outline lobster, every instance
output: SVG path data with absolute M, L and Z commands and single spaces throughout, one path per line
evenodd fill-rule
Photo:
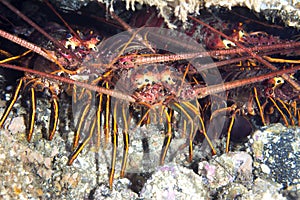
M 191 16 L 193 23 L 202 25 L 201 31 L 206 37 L 204 41 L 206 47 L 213 50 L 206 51 L 199 43 L 202 39 L 194 40 L 187 36 L 193 33 L 194 24 L 188 34 L 163 28 L 128 28 L 125 22 L 112 13 L 110 14 L 121 23 L 127 31 L 116 35 L 103 41 L 96 35 L 92 33 L 71 32 L 58 42 L 15 8 L 7 0 L 0 1 L 36 28 L 56 45 L 56 51 L 47 50 L 28 42 L 5 31 L 0 31 L 1 36 L 29 49 L 50 61 L 49 67 L 45 69 L 38 68 L 30 69 L 9 64 L 14 58 L 5 59 L 0 62 L 2 67 L 14 69 L 27 72 L 20 80 L 12 100 L 0 121 L 0 127 L 4 124 L 12 108 L 18 97 L 23 85 L 30 88 L 32 108 L 27 137 L 28 142 L 32 139 L 36 117 L 35 91 L 49 91 L 52 104 L 53 117 L 51 118 L 48 139 L 53 139 L 58 121 L 58 97 L 62 92 L 70 93 L 70 87 L 73 91 L 73 99 L 76 106 L 83 102 L 80 115 L 77 110 L 77 125 L 72 148 L 72 153 L 68 162 L 70 166 L 95 135 L 96 146 L 100 147 L 102 128 L 106 143 L 111 135 L 112 147 L 112 156 L 109 179 L 109 184 L 111 188 L 115 177 L 116 158 L 118 147 L 118 129 L 122 129 L 124 146 L 120 176 L 124 178 L 127 164 L 129 146 L 130 124 L 132 120 L 136 121 L 135 126 L 141 126 L 153 123 L 164 123 L 166 129 L 160 157 L 160 165 L 164 164 L 172 140 L 174 136 L 174 128 L 179 127 L 186 140 L 181 146 L 182 150 L 188 146 L 189 152 L 188 160 L 193 161 L 194 140 L 199 134 L 204 137 L 213 153 L 218 153 L 214 143 L 220 136 L 222 130 L 217 129 L 218 124 L 225 123 L 224 116 L 229 119 L 227 143 L 226 151 L 229 151 L 230 134 L 234 132 L 235 120 L 248 126 L 248 121 L 238 114 L 246 112 L 241 108 L 246 105 L 248 112 L 258 111 L 263 124 L 266 124 L 265 114 L 270 101 L 282 113 L 274 98 L 279 102 L 285 113 L 281 114 L 282 118 L 290 117 L 291 124 L 295 124 L 295 118 L 299 120 L 299 81 L 288 75 L 299 70 L 300 66 L 283 67 L 279 69 L 262 58 L 277 53 L 279 48 L 284 49 L 285 53 L 290 53 L 300 47 L 299 42 L 282 42 L 277 38 L 267 39 L 273 46 L 260 42 L 269 35 L 260 36 L 258 40 L 244 33 L 239 24 L 230 37 L 213 28 L 209 25 Z M 265 75 L 260 72 L 250 77 L 244 77 L 240 80 L 232 80 L 242 76 L 229 77 L 227 72 L 226 83 L 215 66 L 223 66 L 225 75 L 229 64 L 251 59 L 255 59 L 270 69 Z M 277 84 L 267 83 L 261 90 L 259 94 L 255 88 L 252 95 L 248 100 L 237 107 L 235 103 L 230 106 L 222 103 L 235 95 L 223 92 L 259 82 L 272 80 L 277 76 L 281 76 L 289 83 Z M 252 47 L 247 45 L 257 42 L 262 45 Z M 287 103 L 282 101 L 283 97 L 292 102 Z M 176 42 L 177 37 L 187 42 Z M 287 90 L 294 96 L 284 95 Z M 210 103 L 205 102 L 209 95 L 211 99 Z M 238 58 L 233 56 L 239 54 L 243 56 Z M 214 63 L 209 57 L 219 61 Z M 231 46 L 239 47 L 226 49 Z M 256 108 L 252 103 L 256 101 Z M 22 57 L 18 55 L 15 59 Z

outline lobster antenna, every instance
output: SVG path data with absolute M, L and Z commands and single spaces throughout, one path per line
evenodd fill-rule
M 58 47 L 64 50 L 71 55 L 78 61 L 80 61 L 80 60 L 77 55 L 76 56 L 73 52 L 66 48 L 64 46 L 51 36 L 38 25 L 26 16 L 23 14 L 16 8 L 8 2 L 5 0 L 0 0 L 0 2 L 6 6 L 12 11 L 16 14 L 33 27 L 37 30 L 52 42 Z
M 277 76 L 281 76 L 284 74 L 295 72 L 295 71 L 300 70 L 300 65 L 289 69 L 280 70 L 269 73 L 254 77 L 248 78 L 241 80 L 236 80 L 231 82 L 205 87 L 200 88 L 196 89 L 198 94 L 199 94 L 199 98 L 203 98 L 209 95 L 218 93 L 224 91 L 230 90 L 236 88 L 247 85 L 263 81 L 270 78 Z
M 55 62 L 54 58 L 49 56 L 49 55 L 46 50 L 32 43 L 20 38 L 5 31 L 0 29 L 0 36 L 9 40 L 25 48 L 29 49 L 34 52 L 42 56 L 52 62 Z
M 194 17 L 190 16 L 187 16 L 191 19 L 204 26 L 208 28 L 214 32 L 229 40 L 235 44 L 240 48 L 245 50 L 247 53 L 273 71 L 277 70 L 277 68 L 267 61 L 257 54 L 253 52 L 240 43 L 241 42 L 236 41 L 220 31 L 217 30 L 211 27 L 207 24 L 199 20 Z M 285 74 L 280 75 L 295 88 L 295 89 L 300 90 L 300 87 L 298 83 L 290 78 L 289 75 Z
M 88 89 L 89 90 L 95 91 L 101 93 L 117 98 L 131 102 L 135 102 L 136 100 L 132 97 L 128 95 L 122 93 L 118 91 L 115 91 L 89 84 L 78 81 L 73 80 L 65 77 L 63 77 L 56 75 L 35 70 L 18 66 L 13 65 L 9 64 L 0 63 L 0 66 L 7 68 L 25 72 L 37 75 L 44 78 L 47 78 L 63 82 L 69 84 L 71 84 Z
M 61 16 L 54 8 L 51 3 L 50 4 L 48 0 L 44 0 L 44 1 L 47 5 L 53 12 L 64 24 L 72 34 L 73 35 L 80 41 L 81 41 L 81 39 L 78 35 L 69 25 Z

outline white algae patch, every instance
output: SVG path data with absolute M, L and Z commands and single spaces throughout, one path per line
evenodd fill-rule
M 175 28 L 174 25 L 169 22 L 169 18 L 173 15 L 184 22 L 186 21 L 189 14 L 201 14 L 201 9 L 204 7 L 209 8 L 215 6 L 220 7 L 224 7 L 230 9 L 235 6 L 241 6 L 246 7 L 258 13 L 262 13 L 267 19 L 273 20 L 276 18 L 280 18 L 286 25 L 299 28 L 300 26 L 299 20 L 300 18 L 299 1 L 279 0 L 167 0 L 169 1 L 161 0 L 122 0 L 126 2 L 126 8 L 129 9 L 135 10 L 140 4 L 144 5 L 155 6 L 158 11 L 170 28 Z M 111 6 L 113 5 L 113 0 L 97 0 L 106 3 Z
M 203 183 L 206 187 L 210 194 L 210 197 L 214 197 L 216 199 L 237 199 L 235 198 L 244 199 L 271 199 L 276 200 L 287 199 L 280 194 L 281 185 L 270 180 L 258 178 L 254 179 L 253 172 L 253 162 L 252 157 L 248 154 L 244 152 L 231 152 L 233 153 L 224 154 L 220 156 L 216 156 L 208 162 L 206 161 L 199 163 L 199 174 L 202 178 Z
M 191 170 L 177 165 L 169 164 L 158 168 L 157 170 L 147 182 L 141 192 L 141 197 L 147 199 L 203 199 L 207 199 L 207 192 L 204 187 L 203 183 L 200 177 Z
M 249 199 L 254 199 L 252 200 L 258 199 L 262 199 L 262 200 L 266 199 L 279 200 L 285 200 L 286 198 L 282 196 L 279 192 L 281 185 L 277 183 L 275 183 L 269 180 L 265 180 L 260 178 L 257 178 L 254 182 L 254 184 L 252 190 L 249 192 L 252 194 Z
M 168 164 L 158 168 L 144 186 L 140 194 L 140 198 L 145 199 L 237 199 L 274 199 L 276 200 L 287 199 L 280 194 L 281 184 L 276 183 L 271 180 L 253 177 L 253 161 L 250 155 L 244 152 L 233 152 L 228 154 L 224 154 L 220 156 L 216 156 L 208 162 L 204 161 L 199 163 L 199 173 L 197 174 L 192 170 L 173 163 Z
M 238 180 L 246 186 L 250 186 L 253 178 L 252 175 L 252 159 L 250 155 L 244 152 L 236 152 L 234 153 L 224 154 L 219 157 L 215 157 L 211 160 L 209 162 L 205 161 L 199 163 L 199 174 L 202 175 L 204 181 L 209 184 L 209 188 L 215 189 L 220 187 L 225 186 L 234 181 Z
M 260 13 L 265 16 L 266 19 L 275 20 L 273 19 L 279 18 L 288 26 L 300 28 L 300 9 L 299 11 L 300 4 L 298 0 L 293 1 L 287 0 L 167 0 L 121 0 L 125 2 L 125 6 L 127 10 L 137 10 L 143 5 L 154 6 L 159 11 L 159 15 L 162 16 L 170 28 L 176 28 L 176 26 L 170 22 L 169 18 L 173 15 L 183 22 L 187 21 L 189 14 L 201 14 L 201 9 L 205 8 L 209 8 L 214 6 L 219 7 L 224 7 L 230 9 L 235 6 L 241 6 L 246 7 L 255 12 Z M 77 10 L 84 6 L 89 2 L 95 0 L 52 0 L 60 7 L 65 10 Z M 113 11 L 116 0 L 98 0 L 98 1 L 107 5 L 107 9 Z
M 94 193 L 93 195 L 93 199 L 98 200 L 104 199 L 106 200 L 125 199 L 137 199 L 138 197 L 138 195 L 129 189 L 128 188 L 128 184 L 129 186 L 130 182 L 128 179 L 124 178 L 123 179 L 115 180 L 113 184 L 113 190 L 110 190 L 107 184 L 101 184 L 96 188 Z

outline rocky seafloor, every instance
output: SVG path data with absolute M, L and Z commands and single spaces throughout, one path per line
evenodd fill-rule
M 0 136 L 0 195 L 1 199 L 296 199 L 300 197 L 299 189 L 300 183 L 300 163 L 299 159 L 300 153 L 300 127 L 286 127 L 280 124 L 274 124 L 259 128 L 243 146 L 244 151 L 235 151 L 225 154 L 214 156 L 210 159 L 197 161 L 192 168 L 186 160 L 187 152 L 183 151 L 177 154 L 172 162 L 167 162 L 162 166 L 158 165 L 163 136 L 156 126 L 151 126 L 134 132 L 131 136 L 131 145 L 126 178 L 119 179 L 119 172 L 122 154 L 117 157 L 117 169 L 112 191 L 108 186 L 108 171 L 110 164 L 111 145 L 103 146 L 97 151 L 92 147 L 86 149 L 71 166 L 67 166 L 69 154 L 68 145 L 73 141 L 66 141 L 66 137 L 57 133 L 52 142 L 41 138 L 42 130 L 36 129 L 32 143 L 28 143 L 25 136 L 25 127 L 23 117 L 16 114 L 13 118 L 9 118 L 5 124 L 5 129 L 1 129 Z M 149 154 L 146 160 L 141 137 L 144 133 L 149 135 Z M 180 143 L 180 140 L 174 140 L 174 146 L 169 148 L 176 148 L 176 143 Z M 200 154 L 201 149 L 195 148 L 195 155 Z M 72 130 L 69 134 L 71 139 Z M 3 101 L 1 107 L 5 106 Z M 5 110 L 1 108 L 0 113 Z

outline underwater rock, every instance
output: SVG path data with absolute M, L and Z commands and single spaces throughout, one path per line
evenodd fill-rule
M 207 199 L 208 197 L 207 191 L 200 177 L 191 170 L 184 167 L 173 164 L 168 164 L 157 168 L 157 170 L 146 183 L 143 188 L 140 194 L 140 197 L 146 199 Z
M 300 127 L 294 127 L 288 128 L 280 124 L 274 124 L 267 127 L 263 127 L 255 132 L 252 137 L 250 141 L 253 152 L 254 159 L 255 175 L 262 173 L 264 177 L 269 178 L 278 183 L 282 184 L 282 187 L 285 188 L 291 185 L 300 185 L 300 159 L 299 161 L 300 153 Z
M 207 184 L 209 188 L 216 189 L 237 181 L 243 184 L 248 187 L 250 186 L 253 178 L 252 173 L 252 159 L 250 155 L 244 152 L 231 152 L 233 153 L 224 154 L 220 156 L 213 157 L 209 162 L 205 161 L 199 163 L 198 173 L 202 176 L 202 180 Z

